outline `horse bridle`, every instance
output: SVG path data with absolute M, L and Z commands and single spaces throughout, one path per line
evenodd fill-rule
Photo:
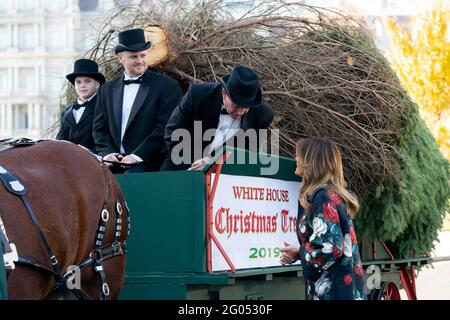
M 49 257 L 51 264 L 51 268 L 35 260 L 22 255 L 18 255 L 15 251 L 15 246 L 9 240 L 6 234 L 6 229 L 0 216 L 0 241 L 3 245 L 5 256 L 10 255 L 16 256 L 16 261 L 10 261 L 5 265 L 8 278 L 14 267 L 14 262 L 33 267 L 51 274 L 55 277 L 56 281 L 55 287 L 50 292 L 54 292 L 60 289 L 68 289 L 73 291 L 75 296 L 81 299 L 89 297 L 79 288 L 69 288 L 68 285 L 73 279 L 77 273 L 93 265 L 95 271 L 98 276 L 100 285 L 100 299 L 105 300 L 109 298 L 110 291 L 106 279 L 106 275 L 103 266 L 103 262 L 117 256 L 124 255 L 127 253 L 126 246 L 127 238 L 130 233 L 130 220 L 129 209 L 125 200 L 125 208 L 122 207 L 119 201 L 116 202 L 115 209 L 116 217 L 114 238 L 112 244 L 102 247 L 104 237 L 107 223 L 109 219 L 109 213 L 107 207 L 107 201 L 109 197 L 110 181 L 108 181 L 103 206 L 98 225 L 93 252 L 77 266 L 64 274 L 62 274 L 57 260 L 40 226 L 37 218 L 26 195 L 27 191 L 26 186 L 9 171 L 5 167 L 0 165 L 0 179 L 8 192 L 16 196 L 20 197 L 41 240 Z M 122 220 L 122 214 L 125 210 L 127 221 L 127 234 L 123 242 L 120 241 Z

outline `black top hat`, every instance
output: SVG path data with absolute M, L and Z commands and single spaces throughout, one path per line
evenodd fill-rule
M 219 80 L 230 98 L 237 107 L 246 108 L 255 108 L 261 105 L 262 101 L 262 95 L 259 83 L 259 78 L 255 71 L 245 66 L 238 66 L 233 69 L 230 75 L 225 76 Z
M 102 74 L 98 72 L 98 66 L 96 62 L 92 60 L 86 59 L 79 59 L 75 61 L 74 65 L 74 69 L 73 73 L 66 75 L 67 80 L 68 80 L 74 85 L 75 78 L 79 76 L 83 76 L 90 77 L 96 80 L 101 84 L 105 83 L 105 78 Z
M 145 42 L 145 37 L 143 29 L 130 29 L 132 30 L 127 30 L 119 33 L 118 36 L 119 42 L 115 49 L 115 53 L 117 54 L 124 51 L 129 51 L 133 52 L 142 51 L 150 48 L 151 44 L 149 41 Z

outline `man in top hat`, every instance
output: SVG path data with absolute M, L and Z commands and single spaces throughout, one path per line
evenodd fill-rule
M 166 124 L 173 110 L 181 99 L 182 93 L 179 83 L 169 77 L 150 71 L 146 66 L 147 49 L 151 46 L 150 42 L 145 41 L 144 31 L 140 29 L 126 30 L 118 34 L 119 44 L 114 48 L 119 62 L 124 68 L 124 74 L 108 82 L 99 90 L 93 129 L 93 135 L 98 154 L 108 161 L 120 163 L 122 168 L 114 172 L 119 172 L 131 166 L 126 172 L 158 171 L 166 156 L 167 150 L 164 140 L 164 133 Z
M 60 130 L 56 138 L 60 140 L 66 140 L 83 146 L 96 153 L 94 141 L 92 135 L 92 127 L 94 116 L 95 107 L 97 99 L 96 95 L 100 86 L 105 83 L 105 78 L 98 70 L 98 66 L 96 62 L 88 59 L 80 59 L 75 61 L 73 72 L 66 76 L 67 80 L 74 86 L 78 97 L 75 103 L 64 110 L 62 114 Z
M 258 76 L 253 69 L 243 66 L 238 66 L 228 75 L 220 79 L 220 83 L 192 84 L 184 97 L 171 116 L 166 127 L 165 139 L 169 150 L 168 157 L 160 170 L 187 169 L 200 169 L 211 160 L 210 156 L 217 149 L 221 147 L 241 129 L 245 132 L 249 129 L 254 129 L 258 135 L 260 129 L 267 129 L 272 121 L 274 116 L 272 109 L 263 101 Z M 186 129 L 190 134 L 191 140 L 190 163 L 177 164 L 172 157 L 172 150 L 179 143 L 172 134 L 178 129 Z M 198 153 L 194 149 L 196 144 L 194 139 L 201 139 L 202 154 L 209 153 L 209 155 L 199 158 L 195 158 Z M 211 143 L 207 139 L 203 139 L 205 132 L 211 129 L 215 130 L 214 138 Z M 195 125 L 201 124 L 202 137 L 195 136 Z M 260 141 L 256 141 L 256 150 L 251 151 L 257 151 Z M 243 146 L 248 150 L 251 144 Z

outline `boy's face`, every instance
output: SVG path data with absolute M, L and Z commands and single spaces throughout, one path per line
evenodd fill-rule
M 77 76 L 74 81 L 75 85 L 75 89 L 78 96 L 82 101 L 88 100 L 93 95 L 96 93 L 100 85 L 99 82 L 92 78 L 84 76 Z

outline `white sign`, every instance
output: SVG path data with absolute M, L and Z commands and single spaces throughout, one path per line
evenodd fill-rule
M 294 245 L 298 245 L 298 240 L 296 234 L 296 224 L 298 209 L 298 197 L 301 183 L 296 182 L 265 178 L 241 176 L 236 176 L 221 174 L 213 202 L 212 223 L 212 231 L 228 256 L 236 269 L 267 267 L 272 266 L 280 266 L 280 249 L 284 242 Z M 216 245 L 211 240 L 212 250 L 212 271 L 230 270 L 229 266 Z M 215 174 L 210 178 L 213 183 Z

